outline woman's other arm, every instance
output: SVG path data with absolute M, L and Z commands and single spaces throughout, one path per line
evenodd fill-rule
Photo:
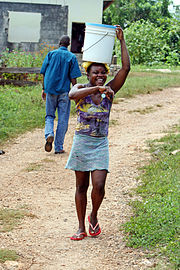
M 103 92 L 108 88 L 110 87 L 102 86 L 98 86 L 84 87 L 84 85 L 79 84 L 75 84 L 77 85 L 74 85 L 71 89 L 69 93 L 69 98 L 75 100 L 75 102 L 78 102 L 78 100 L 87 96 L 91 94 L 94 94 L 98 92 L 98 91 Z

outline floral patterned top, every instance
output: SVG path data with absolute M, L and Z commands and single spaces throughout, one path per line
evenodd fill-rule
M 88 96 L 84 98 L 79 100 L 76 106 L 77 114 L 77 124 L 75 134 L 88 135 L 88 136 L 99 137 L 107 137 L 108 135 L 109 119 L 112 102 L 107 97 L 103 98 L 102 99 L 100 104 L 96 105 L 92 100 L 91 95 L 88 95 Z

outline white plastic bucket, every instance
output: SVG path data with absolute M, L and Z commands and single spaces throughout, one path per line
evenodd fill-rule
M 111 63 L 113 50 L 116 31 L 115 32 L 116 27 L 114 26 L 102 24 L 86 23 L 85 35 L 84 42 L 83 51 L 83 55 L 82 60 L 85 61 L 90 61 L 100 63 L 105 63 L 109 64 Z

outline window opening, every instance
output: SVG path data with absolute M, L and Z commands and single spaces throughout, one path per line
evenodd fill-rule
M 18 42 L 16 43 L 25 42 L 39 42 L 40 36 L 40 27 L 41 17 L 41 13 L 20 12 L 13 12 L 9 11 L 9 22 L 8 37 L 8 41 L 11 42 Z

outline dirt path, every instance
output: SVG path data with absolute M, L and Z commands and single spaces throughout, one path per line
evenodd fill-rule
M 25 134 L 17 138 L 13 144 L 7 145 L 4 149 L 6 154 L 0 156 L 0 207 L 15 208 L 25 206 L 36 218 L 26 217 L 18 227 L 9 233 L 0 233 L 0 248 L 7 248 L 17 250 L 21 258 L 19 262 L 14 264 L 8 262 L 4 265 L 0 265 L 0 269 L 61 270 L 97 270 L 146 269 L 155 265 L 153 259 L 146 259 L 146 253 L 126 247 L 123 241 L 123 234 L 119 230 L 120 224 L 128 219 L 133 212 L 127 203 L 133 199 L 130 195 L 130 190 L 137 185 L 138 168 L 151 157 L 145 151 L 146 146 L 145 141 L 149 139 L 158 138 L 164 135 L 166 129 L 179 121 L 180 117 L 180 88 L 173 88 L 127 100 L 121 99 L 118 104 L 113 104 L 111 115 L 111 123 L 109 135 L 110 149 L 110 173 L 107 180 L 106 195 L 99 212 L 99 221 L 102 228 L 102 234 L 97 238 L 88 237 L 82 241 L 73 242 L 68 238 L 77 230 L 77 221 L 74 200 L 75 182 L 74 173 L 64 169 L 71 146 L 76 121 L 75 117 L 70 119 L 69 130 L 66 137 L 65 146 L 66 154 L 58 156 L 44 151 L 44 130 L 39 129 Z M 91 210 L 90 200 L 90 185 L 88 196 L 87 215 Z M 148 113 L 143 114 L 137 112 L 145 109 Z

